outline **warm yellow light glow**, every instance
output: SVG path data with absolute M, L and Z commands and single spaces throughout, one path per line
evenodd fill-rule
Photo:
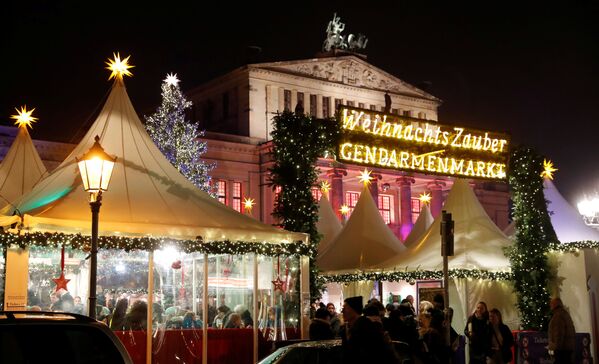
M 166 82 L 168 85 L 173 86 L 177 86 L 177 84 L 181 81 L 177 78 L 177 74 L 167 74 L 167 76 L 165 80 L 163 81 Z
M 32 128 L 31 123 L 36 122 L 38 119 L 32 116 L 32 112 L 36 109 L 34 108 L 28 111 L 26 106 L 22 106 L 20 110 L 16 108 L 14 109 L 16 110 L 18 114 L 16 115 L 12 115 L 11 118 L 15 120 L 15 125 L 18 125 L 18 127 L 28 127 Z
M 343 216 L 347 216 L 349 214 L 350 210 L 349 206 L 347 205 L 342 205 L 340 209 L 340 211 Z
M 321 184 L 321 190 L 324 194 L 328 194 L 329 190 L 330 192 L 331 187 L 330 183 L 327 181 L 322 181 Z
M 557 171 L 559 169 L 555 168 L 554 167 L 553 162 L 551 161 L 544 160 L 543 164 L 544 168 L 543 172 L 541 173 L 541 177 L 547 178 L 551 180 L 553 180 L 553 173 Z
M 120 59 L 120 55 L 117 51 L 116 55 L 114 52 L 113 55 L 114 59 L 110 59 L 106 62 L 107 66 L 106 68 L 112 72 L 109 77 L 109 80 L 113 78 L 118 80 L 122 80 L 124 76 L 132 76 L 132 73 L 127 69 L 135 67 L 127 62 L 131 56 L 128 56 L 122 60 Z
M 251 212 L 252 209 L 255 204 L 254 199 L 250 198 L 244 198 L 244 209 L 249 212 Z
M 419 195 L 419 199 L 422 204 L 429 204 L 431 201 L 431 195 L 428 193 L 423 193 Z
M 370 175 L 371 173 L 372 172 L 365 168 L 364 171 L 360 172 L 359 181 L 365 185 L 369 185 L 370 184 L 372 179 L 373 179 Z
M 116 157 L 111 156 L 106 153 L 99 143 L 99 137 L 95 136 L 95 142 L 88 152 L 79 158 L 76 158 L 83 184 L 84 190 L 93 195 L 107 190 L 110 180 L 116 159 Z

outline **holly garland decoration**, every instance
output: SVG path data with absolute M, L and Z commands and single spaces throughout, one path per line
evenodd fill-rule
M 325 276 L 323 275 L 319 277 L 322 284 L 334 282 L 339 283 L 348 283 L 358 281 L 393 281 L 397 282 L 401 281 L 414 282 L 417 280 L 435 280 L 443 278 L 443 271 L 420 270 L 415 271 L 404 271 L 382 272 L 361 272 L 350 274 L 345 274 Z M 467 278 L 500 281 L 511 280 L 513 275 L 509 272 L 492 272 L 484 270 L 470 269 L 451 269 L 448 272 L 450 278 Z
M 508 253 L 512 269 L 514 289 L 518 300 L 517 305 L 521 315 L 523 329 L 543 330 L 547 328 L 549 313 L 549 303 L 550 295 L 548 288 L 550 277 L 547 254 L 552 247 L 556 247 L 559 242 L 551 223 L 543 190 L 543 179 L 541 175 L 543 168 L 543 158 L 530 148 L 521 147 L 513 150 L 509 164 L 509 184 L 512 192 L 513 208 L 513 216 L 517 229 L 515 244 Z
M 313 252 L 310 257 L 310 293 L 312 298 L 320 298 L 322 286 L 317 278 L 318 272 L 315 262 L 317 247 L 320 237 L 316 227 L 316 223 L 318 219 L 318 206 L 311 193 L 311 188 L 317 184 L 318 175 L 316 166 L 318 158 L 323 156 L 327 151 L 332 151 L 339 134 L 340 128 L 336 119 L 317 119 L 299 112 L 295 113 L 286 111 L 274 117 L 272 134 L 274 166 L 270 169 L 272 186 L 281 186 L 281 191 L 276 197 L 273 215 L 279 219 L 283 228 L 290 231 L 308 233 Z

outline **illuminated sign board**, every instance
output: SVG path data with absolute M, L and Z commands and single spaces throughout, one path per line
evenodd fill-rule
M 506 178 L 506 169 L 509 152 L 509 137 L 505 134 L 440 124 L 434 121 L 409 118 L 345 106 L 341 106 L 340 111 L 342 133 L 337 152 L 337 159 L 342 162 L 430 174 L 438 174 L 465 177 L 501 180 Z

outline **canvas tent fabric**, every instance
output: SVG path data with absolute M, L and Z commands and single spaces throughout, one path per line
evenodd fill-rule
M 6 155 L 0 164 L 0 207 L 13 206 L 20 197 L 31 190 L 35 184 L 47 175 L 47 171 L 32 141 L 26 126 L 22 125 L 18 129 L 16 137 Z
M 335 274 L 344 271 L 354 271 L 368 268 L 381 263 L 389 257 L 397 255 L 405 250 L 404 246 L 384 222 L 368 188 L 364 187 L 359 199 L 349 219 L 339 234 L 317 258 L 317 266 L 326 274 Z
M 318 253 L 320 254 L 328 249 L 329 245 L 342 229 L 342 226 L 333 209 L 325 193 L 323 194 L 319 202 L 318 211 L 318 221 L 316 225 L 318 233 L 323 235 L 318 245 Z
M 100 143 L 106 152 L 117 157 L 108 191 L 103 194 L 99 228 L 101 235 L 154 236 L 188 239 L 193 239 L 200 235 L 205 241 L 215 240 L 284 242 L 308 239 L 305 234 L 287 232 L 265 224 L 235 211 L 198 189 L 181 174 L 162 154 L 146 132 L 131 103 L 122 80 L 116 80 L 103 108 L 85 136 L 68 157 L 46 178 L 36 186 L 18 202 L 18 209 L 25 214 L 24 224 L 35 231 L 52 231 L 89 233 L 91 214 L 87 194 L 83 189 L 75 158 L 84 154 L 92 145 L 97 134 L 100 138 Z
M 508 259 L 504 254 L 503 249 L 513 244 L 488 216 L 472 190 L 465 180 L 457 179 L 447 197 L 443 209 L 451 214 L 454 221 L 454 255 L 448 258 L 450 269 L 477 269 L 493 271 L 510 271 L 510 264 Z M 374 267 L 380 269 L 442 270 L 443 262 L 440 249 L 441 245 L 440 227 L 441 219 L 441 214 L 420 238 L 411 244 L 404 254 L 389 259 Z
M 404 242 L 404 246 L 409 247 L 423 235 L 433 223 L 434 219 L 431 213 L 428 205 L 424 205 L 420 212 L 419 216 L 414 224 L 412 229 L 406 238 Z

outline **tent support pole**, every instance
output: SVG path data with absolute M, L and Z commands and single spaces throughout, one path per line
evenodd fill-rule
M 154 287 L 154 252 L 153 250 L 149 252 L 148 267 L 148 294 L 147 298 L 148 302 L 147 314 L 146 343 L 146 364 L 152 364 L 152 344 L 153 322 L 153 305 L 154 299 L 153 295 Z
M 208 254 L 204 253 L 203 278 L 203 289 L 202 312 L 202 318 L 203 324 L 202 329 L 203 333 L 202 338 L 202 363 L 208 363 L 208 354 L 207 356 L 208 343 L 208 305 Z

